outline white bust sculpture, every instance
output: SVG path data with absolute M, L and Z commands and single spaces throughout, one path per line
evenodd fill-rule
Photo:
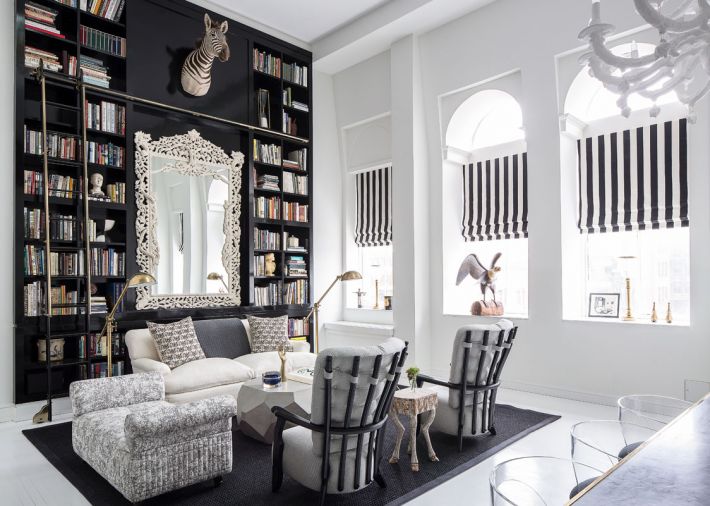
M 102 189 L 103 180 L 103 176 L 99 173 L 95 173 L 90 176 L 90 182 L 92 186 L 90 192 L 91 195 L 98 196 L 103 196 L 105 195 Z

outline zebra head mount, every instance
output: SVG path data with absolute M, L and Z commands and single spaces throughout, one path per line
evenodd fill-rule
M 225 35 L 228 29 L 228 24 L 226 20 L 220 23 L 210 18 L 209 14 L 204 15 L 205 35 L 198 42 L 198 47 L 188 55 L 183 65 L 181 75 L 181 84 L 185 92 L 194 96 L 204 96 L 209 90 L 211 83 L 211 70 L 214 59 L 224 62 L 230 58 L 230 51 Z

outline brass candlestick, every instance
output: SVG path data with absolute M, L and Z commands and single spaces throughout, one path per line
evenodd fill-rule
M 656 304 L 657 303 L 653 302 L 651 317 L 651 321 L 654 323 L 656 323 L 658 319 L 658 317 L 656 308 Z
M 629 277 L 625 278 L 626 290 L 627 305 L 626 314 L 623 321 L 633 321 L 634 319 L 632 314 L 631 303 L 631 282 Z
M 671 307 L 671 303 L 669 302 L 667 305 L 666 322 L 669 324 L 671 324 L 673 320 L 672 315 Z
M 379 309 L 379 282 L 376 278 L 375 283 L 375 303 L 373 307 L 373 309 Z

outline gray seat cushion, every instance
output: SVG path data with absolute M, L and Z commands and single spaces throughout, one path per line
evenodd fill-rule
M 193 322 L 197 338 L 207 358 L 215 358 L 215 357 L 232 359 L 249 354 L 251 350 L 247 333 L 245 328 L 240 319 L 234 318 L 217 319 L 201 320 Z

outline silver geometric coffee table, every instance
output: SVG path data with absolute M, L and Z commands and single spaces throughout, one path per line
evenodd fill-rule
M 312 385 L 291 380 L 271 389 L 264 389 L 261 378 L 245 382 L 239 391 L 237 401 L 237 415 L 241 432 L 259 441 L 270 444 L 273 442 L 276 418 L 271 411 L 272 406 L 280 406 L 298 415 L 308 417 L 311 406 L 311 397 Z

